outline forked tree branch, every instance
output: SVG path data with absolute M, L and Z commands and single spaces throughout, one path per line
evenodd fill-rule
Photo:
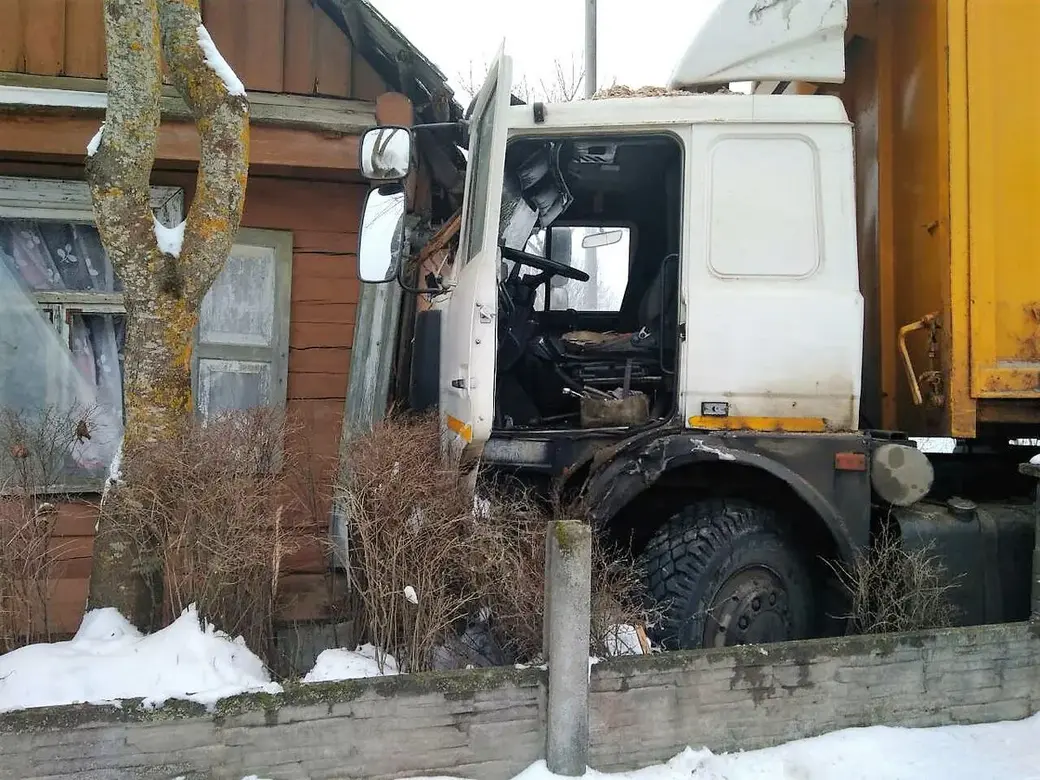
M 241 83 L 224 61 L 203 25 L 198 0 L 158 0 L 163 53 L 174 84 L 193 114 L 200 138 L 201 152 L 196 192 L 188 215 L 180 261 L 185 295 L 191 304 L 197 305 L 224 266 L 239 227 L 245 198 L 249 152 L 249 109 L 245 91 Z

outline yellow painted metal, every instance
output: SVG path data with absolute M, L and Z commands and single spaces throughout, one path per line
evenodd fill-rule
M 977 433 L 978 413 L 977 404 L 971 393 L 971 337 L 970 322 L 971 280 L 969 276 L 970 247 L 969 243 L 970 209 L 968 165 L 969 145 L 967 59 L 968 36 L 967 21 L 967 0 L 949 0 L 946 22 L 947 68 L 948 80 L 948 117 L 946 140 L 949 151 L 948 181 L 950 233 L 949 262 L 946 291 L 946 304 L 943 314 L 943 363 L 946 387 L 946 430 L 939 432 L 960 438 L 973 438 Z
M 1040 64 L 1036 51 L 1036 36 L 1040 29 L 1040 4 L 1032 0 L 966 0 L 968 120 L 969 237 L 971 298 L 970 323 L 972 364 L 971 391 L 976 398 L 1040 398 L 1040 234 L 1037 211 L 1040 206 L 1040 104 L 1035 97 Z
M 1040 206 L 1040 102 L 1031 98 L 1040 73 L 1034 42 L 1040 34 L 1040 1 L 1022 0 L 851 0 L 847 83 L 839 90 L 857 127 L 857 162 L 861 285 L 868 302 L 864 378 L 864 410 L 880 407 L 880 425 L 922 435 L 976 436 L 981 407 L 987 420 L 1034 422 L 1040 413 L 1040 238 L 1035 213 Z M 910 340 L 906 359 L 900 354 L 899 331 L 938 311 L 938 371 L 942 383 L 921 400 L 900 363 L 931 367 L 926 339 Z M 880 402 L 870 399 L 879 388 Z
M 741 416 L 727 417 L 695 416 L 688 419 L 689 426 L 698 429 L 718 431 L 718 430 L 737 431 L 742 430 L 763 432 L 816 433 L 824 432 L 831 429 L 826 420 L 822 418 L 784 418 L 762 417 L 745 417 Z

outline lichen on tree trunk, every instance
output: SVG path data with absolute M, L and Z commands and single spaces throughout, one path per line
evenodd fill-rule
M 192 341 L 201 301 L 226 262 L 241 219 L 247 181 L 249 132 L 248 103 L 244 95 L 230 93 L 225 81 L 211 68 L 200 45 L 202 22 L 198 0 L 104 0 L 104 14 L 108 67 L 108 106 L 99 144 L 85 165 L 98 229 L 111 263 L 123 282 L 127 321 L 124 369 L 125 425 L 122 459 L 124 478 L 133 480 L 134 460 L 168 436 L 185 414 L 192 412 L 191 369 Z M 163 54 L 175 85 L 192 111 L 200 137 L 200 161 L 196 193 L 187 218 L 181 252 L 173 256 L 159 248 L 150 203 L 150 176 L 158 143 Z M 89 601 L 91 606 L 113 606 L 144 625 L 151 616 L 142 612 L 159 584 L 139 575 L 141 551 L 133 548 L 123 525 L 131 519 L 103 511 L 97 527 Z

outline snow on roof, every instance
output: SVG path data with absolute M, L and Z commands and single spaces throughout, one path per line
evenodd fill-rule
M 844 37 L 848 19 L 848 0 L 721 0 L 719 5 L 696 34 L 673 73 L 668 86 L 674 88 L 744 81 L 809 81 L 825 83 L 842 83 L 845 77 Z

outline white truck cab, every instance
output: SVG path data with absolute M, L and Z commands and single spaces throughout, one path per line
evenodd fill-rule
M 446 434 L 459 446 L 482 446 L 495 431 L 538 432 L 646 426 L 673 419 L 694 430 L 855 431 L 859 421 L 863 318 L 857 262 L 851 126 L 841 102 L 834 97 L 713 94 L 595 100 L 555 105 L 510 105 L 511 60 L 501 49 L 478 96 L 469 123 L 469 154 L 459 247 L 435 304 L 443 309 L 440 369 L 440 410 Z M 844 72 L 844 2 L 817 0 L 796 3 L 731 0 L 718 7 L 675 70 L 672 87 L 692 87 L 744 79 L 840 79 Z
M 468 125 L 468 160 L 458 248 L 431 299 L 440 317 L 439 408 L 446 440 L 455 452 L 479 456 L 478 463 L 539 479 L 546 476 L 587 502 L 589 519 L 639 556 L 651 595 L 670 602 L 657 635 L 669 648 L 774 641 L 820 634 L 825 616 L 845 613 L 832 602 L 834 570 L 820 561 L 849 561 L 870 542 L 874 505 L 909 506 L 929 493 L 933 476 L 929 461 L 901 434 L 859 430 L 864 314 L 859 286 L 852 127 L 840 99 L 828 96 L 738 94 L 704 91 L 736 81 L 843 81 L 847 0 L 723 0 L 680 61 L 668 86 L 685 94 L 597 99 L 565 104 L 510 105 L 511 61 L 502 49 L 476 99 Z M 367 282 L 387 282 L 399 275 L 411 131 L 404 128 L 374 128 L 361 139 L 361 170 L 381 186 L 366 199 L 359 249 L 360 277 Z

